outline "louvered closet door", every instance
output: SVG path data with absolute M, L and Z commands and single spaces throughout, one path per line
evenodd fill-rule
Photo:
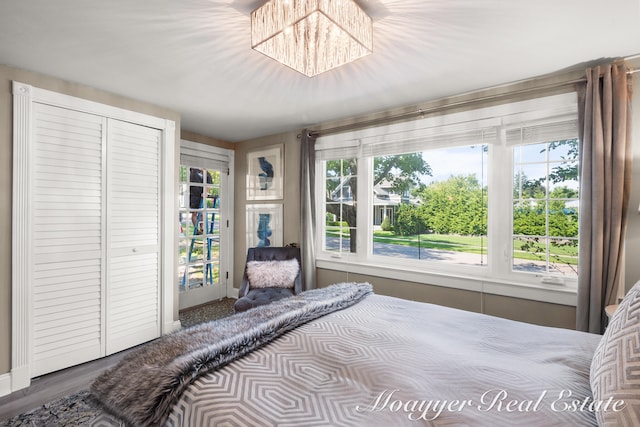
M 161 131 L 111 119 L 108 122 L 108 221 L 107 232 L 108 237 L 106 322 L 107 326 L 107 355 L 160 336 L 160 272 L 159 265 L 160 251 L 160 167 Z
M 33 107 L 34 119 L 33 135 L 34 147 L 32 193 L 33 212 L 32 245 L 33 250 L 32 281 L 32 377 L 101 357 L 102 353 L 103 331 L 101 317 L 103 298 L 103 253 L 101 233 L 103 218 L 102 182 L 103 162 L 103 117 L 35 103 Z

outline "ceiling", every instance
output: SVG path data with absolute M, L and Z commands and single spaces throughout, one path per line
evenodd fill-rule
M 377 112 L 550 73 L 603 58 L 628 57 L 640 54 L 640 0 L 359 0 L 361 7 L 373 17 L 374 54 L 310 79 L 250 49 L 250 12 L 262 4 L 264 0 L 55 0 L 1 0 L 0 5 L 0 63 L 42 73 L 166 107 L 180 113 L 182 129 L 229 141 L 240 141 L 343 118 Z

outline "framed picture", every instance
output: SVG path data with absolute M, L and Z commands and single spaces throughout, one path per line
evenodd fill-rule
M 283 204 L 250 204 L 246 206 L 246 220 L 247 248 L 256 247 L 276 247 L 283 246 Z
M 247 195 L 247 200 L 274 200 L 283 199 L 283 143 L 257 151 L 247 153 L 247 175 L 246 179 Z

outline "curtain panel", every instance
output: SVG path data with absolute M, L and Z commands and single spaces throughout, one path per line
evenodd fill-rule
M 316 272 L 315 233 L 316 229 L 315 206 L 315 148 L 316 136 L 311 134 L 307 129 L 304 129 L 301 137 L 301 183 L 300 187 L 301 191 L 301 228 L 300 232 L 301 240 L 301 255 L 303 274 L 303 290 L 312 289 L 316 287 Z
M 631 89 L 627 75 L 627 69 L 624 63 L 615 63 L 587 69 L 585 82 L 578 85 L 580 158 L 580 228 L 577 312 L 576 326 L 578 330 L 601 334 L 606 326 L 604 307 L 616 303 L 617 290 L 620 285 L 623 265 L 624 244 L 631 180 Z

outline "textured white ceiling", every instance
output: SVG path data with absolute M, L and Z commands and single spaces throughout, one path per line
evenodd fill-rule
M 374 53 L 348 65 L 309 79 L 250 49 L 250 12 L 263 2 L 259 0 L 101 0 L 1 0 L 0 5 L 0 63 L 39 72 L 170 108 L 181 113 L 183 129 L 230 141 L 238 141 L 328 121 L 408 105 L 545 74 L 602 58 L 624 57 L 640 53 L 640 0 L 362 0 L 358 2 L 374 19 Z

